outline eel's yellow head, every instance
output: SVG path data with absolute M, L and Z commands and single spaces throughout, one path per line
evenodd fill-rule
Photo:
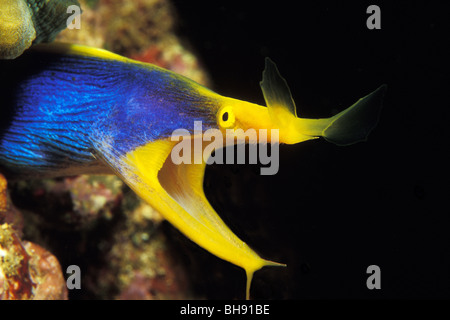
M 277 142 L 289 144 L 293 144 L 316 138 L 315 136 L 308 135 L 308 128 L 302 128 L 301 119 L 282 107 L 266 107 L 243 101 L 232 99 L 226 99 L 226 101 L 217 113 L 217 124 L 224 137 L 228 137 L 232 135 L 238 139 L 244 139 L 250 143 L 273 143 Z
M 266 59 L 266 66 L 263 75 L 263 79 L 260 84 L 263 92 L 267 107 L 231 98 L 224 98 L 218 111 L 216 116 L 218 126 L 224 135 L 228 136 L 233 133 L 239 139 L 246 139 L 248 143 L 275 142 L 293 144 L 316 138 L 315 133 L 311 131 L 310 121 L 304 121 L 309 119 L 302 119 L 297 117 L 295 104 L 293 100 L 289 89 L 286 82 L 279 73 L 275 65 L 270 59 Z
M 260 84 L 263 92 L 267 107 L 265 107 L 247 102 L 229 98 L 224 98 L 217 112 L 217 124 L 222 131 L 234 132 L 236 137 L 246 139 L 249 143 L 270 142 L 277 142 L 289 144 L 294 144 L 321 137 L 337 145 L 347 145 L 366 140 L 368 135 L 377 124 L 382 105 L 383 98 L 386 90 L 386 85 L 382 85 L 375 91 L 360 99 L 351 106 L 330 118 L 312 119 L 297 117 L 296 107 L 286 81 L 279 73 L 277 68 L 273 62 L 267 58 L 262 80 Z

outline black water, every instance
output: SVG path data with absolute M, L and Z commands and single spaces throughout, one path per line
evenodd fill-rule
M 258 103 L 264 103 L 259 84 L 266 55 L 276 62 L 281 73 L 287 80 L 297 105 L 298 114 L 305 117 L 327 117 L 346 107 L 384 83 L 389 86 L 379 124 L 367 142 L 348 147 L 337 147 L 324 141 L 313 141 L 293 146 L 282 146 L 280 153 L 280 172 L 274 176 L 259 176 L 257 166 L 215 166 L 208 168 L 206 176 L 206 194 L 233 230 L 264 257 L 289 264 L 287 269 L 267 269 L 256 274 L 252 294 L 256 298 L 450 298 L 450 211 L 448 206 L 449 184 L 448 122 L 450 115 L 447 93 L 449 84 L 448 7 L 441 2 L 335 1 L 304 2 L 284 1 L 211 1 L 189 2 L 177 0 L 175 4 L 180 17 L 179 32 L 188 39 L 214 80 L 214 89 L 222 94 Z M 183 243 L 202 264 L 195 264 L 192 270 L 200 270 L 196 285 L 211 298 L 228 298 L 244 291 L 243 272 L 207 254 L 188 243 Z M 377 4 L 381 10 L 381 30 L 370 30 L 366 28 L 367 6 Z M 369 265 L 378 265 L 381 271 L 381 290 L 369 290 L 366 285 Z M 224 275 L 242 276 L 242 281 L 217 276 L 218 267 Z

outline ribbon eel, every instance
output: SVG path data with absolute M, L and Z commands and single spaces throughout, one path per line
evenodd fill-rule
M 320 137 L 339 145 L 346 145 L 364 140 L 377 123 L 385 90 L 384 85 L 333 117 L 325 119 L 306 119 L 297 116 L 296 107 L 286 82 L 280 75 L 274 63 L 267 58 L 261 86 L 267 106 L 263 106 L 222 96 L 183 76 L 150 64 L 134 61 L 101 49 L 65 44 L 37 45 L 15 60 L 0 62 L 0 74 L 2 81 L 0 89 L 0 170 L 9 177 L 28 178 L 51 177 L 95 173 L 114 173 L 121 177 L 137 194 L 157 210 L 172 224 L 193 241 L 213 254 L 244 269 L 247 275 L 246 298 L 250 296 L 250 285 L 254 272 L 263 267 L 283 265 L 262 258 L 228 228 L 207 200 L 203 190 L 203 181 L 207 156 L 198 162 L 175 164 L 171 159 L 171 151 L 178 144 L 170 137 L 175 130 L 183 128 L 194 145 L 208 129 L 215 129 L 225 133 L 227 129 L 278 129 L 278 142 L 269 135 L 266 142 L 293 144 Z M 194 121 L 202 121 L 202 134 L 193 131 Z M 205 144 L 201 142 L 202 148 L 190 156 L 197 157 L 199 152 L 206 152 Z M 258 136 L 248 143 L 259 143 Z

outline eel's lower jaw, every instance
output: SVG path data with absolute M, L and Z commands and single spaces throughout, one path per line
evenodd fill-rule
M 204 193 L 203 186 L 203 180 L 205 171 L 206 163 L 198 164 L 183 164 L 175 165 L 168 156 L 158 175 L 160 183 L 170 196 L 179 204 L 193 217 L 200 223 L 204 225 L 213 232 L 221 235 L 224 241 L 221 250 L 207 250 L 223 259 L 241 267 L 245 270 L 247 278 L 246 291 L 246 299 L 250 298 L 250 287 L 254 272 L 266 266 L 287 266 L 284 264 L 263 259 L 235 235 L 226 225 L 209 203 Z M 218 251 L 223 251 L 221 256 Z M 241 259 L 235 259 L 240 255 Z M 203 145 L 202 152 L 205 148 Z
M 181 164 L 177 165 L 172 162 L 170 155 L 175 143 L 165 140 L 161 140 L 147 144 L 128 153 L 123 159 L 122 178 L 136 193 L 158 211 L 167 220 L 194 242 L 216 256 L 243 268 L 247 275 L 247 284 L 246 297 L 249 298 L 250 286 L 254 272 L 265 266 L 282 266 L 280 264 L 264 260 L 230 230 L 208 202 L 203 190 L 203 180 L 206 164 Z

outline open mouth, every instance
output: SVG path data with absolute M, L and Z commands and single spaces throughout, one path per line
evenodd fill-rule
M 205 197 L 203 190 L 203 181 L 206 163 L 195 164 L 195 157 L 203 156 L 205 145 L 198 136 L 190 140 L 191 146 L 191 150 L 197 150 L 190 153 L 191 161 L 186 163 L 175 164 L 171 156 L 167 157 L 162 167 L 158 173 L 158 179 L 161 185 L 171 198 L 179 204 L 192 217 L 204 226 L 212 231 L 218 231 L 224 235 L 224 231 L 220 228 L 217 228 L 217 226 L 224 223 L 217 215 Z M 202 145 L 201 151 L 194 147 L 195 145 Z

